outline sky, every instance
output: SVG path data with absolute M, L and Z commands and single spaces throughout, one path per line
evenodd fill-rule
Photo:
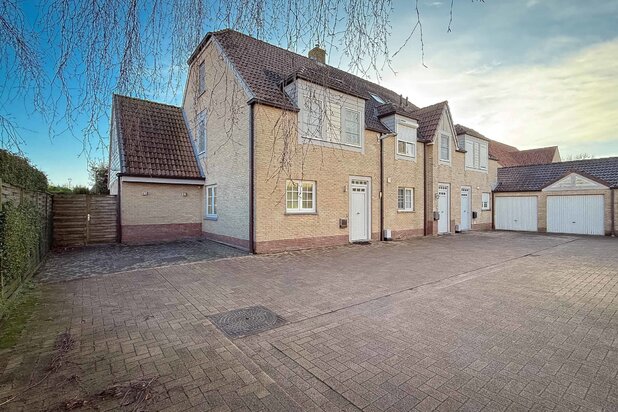
M 420 7 L 423 29 L 424 59 L 421 55 L 421 43 L 418 36 L 412 37 L 392 61 L 391 66 L 372 79 L 406 96 L 417 106 L 424 106 L 448 99 L 455 122 L 471 127 L 489 137 L 523 149 L 557 144 L 563 157 L 587 152 L 597 157 L 618 156 L 618 1 L 534 0 L 487 0 L 483 2 L 454 0 L 452 31 L 448 32 L 450 1 L 420 0 Z M 53 184 L 88 185 L 87 157 L 82 151 L 82 140 L 68 133 L 62 133 L 50 137 L 46 122 L 37 115 L 17 104 L 14 116 L 24 127 L 21 132 L 26 142 L 22 149 L 35 165 L 45 172 Z M 409 1 L 394 1 L 390 50 L 397 50 L 404 42 L 416 20 L 416 12 Z M 336 54 L 329 56 L 329 63 L 345 68 L 344 59 Z M 107 158 L 106 147 L 101 147 L 91 152 L 91 158 Z M 109 123 L 103 119 L 100 123 L 101 135 L 108 136 Z M 153 99 L 180 105 L 182 91 L 178 91 L 176 101 L 166 101 L 164 96 Z

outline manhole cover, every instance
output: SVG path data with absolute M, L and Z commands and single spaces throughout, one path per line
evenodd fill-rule
M 208 317 L 220 330 L 230 337 L 234 338 L 238 338 L 266 331 L 280 326 L 286 323 L 284 319 L 268 309 L 262 306 L 255 306 L 251 307 L 238 309 L 214 315 Z

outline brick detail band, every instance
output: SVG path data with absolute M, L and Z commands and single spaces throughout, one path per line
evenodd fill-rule
M 393 230 L 391 235 L 393 240 L 401 240 L 410 238 L 415 237 L 423 236 L 424 232 L 425 231 L 421 228 L 422 229 L 413 229 L 397 230 Z
M 472 224 L 472 230 L 486 231 L 492 229 L 492 223 L 490 222 L 488 223 L 484 223 Z
M 209 232 L 203 232 L 203 236 L 207 239 L 220 243 L 240 249 L 247 251 L 249 250 L 249 240 L 223 235 L 213 233 Z
M 138 225 L 122 225 L 122 242 L 135 244 L 140 243 L 152 243 L 199 237 L 202 235 L 201 228 L 201 223 L 180 223 L 176 224 L 160 224 Z

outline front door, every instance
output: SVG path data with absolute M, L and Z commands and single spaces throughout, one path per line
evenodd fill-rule
M 461 187 L 461 218 L 460 229 L 461 231 L 470 230 L 470 188 L 468 187 Z
M 447 184 L 438 184 L 438 210 L 439 214 L 438 227 L 438 233 L 448 233 L 450 224 L 449 222 L 450 218 L 450 207 L 449 192 L 450 186 Z
M 356 179 L 352 179 L 350 186 L 350 214 L 349 218 L 350 224 L 349 234 L 351 242 L 360 241 L 366 241 L 370 239 L 369 222 L 368 216 L 369 212 L 369 189 L 367 180 Z

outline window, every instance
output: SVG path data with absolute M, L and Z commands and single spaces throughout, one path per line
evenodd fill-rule
M 360 135 L 360 115 L 359 111 L 348 109 L 350 108 L 343 108 L 343 112 L 344 124 L 343 131 L 342 142 L 347 144 L 359 146 L 361 144 Z
M 441 134 L 440 145 L 440 160 L 445 161 L 450 161 L 450 136 L 446 134 Z
M 206 186 L 206 218 L 217 218 L 217 185 Z
M 322 101 L 317 99 L 315 96 L 307 95 L 305 98 L 305 137 L 312 139 L 322 139 L 322 126 L 323 108 Z
M 380 96 L 379 96 L 375 94 L 371 93 L 370 92 L 371 97 L 377 102 L 381 104 L 385 104 L 384 98 L 383 100 Z
M 487 170 L 488 166 L 488 146 L 487 142 L 474 140 L 466 136 L 465 143 L 465 164 L 466 168 L 476 169 L 483 170 Z
M 199 66 L 198 73 L 198 94 L 202 94 L 206 89 L 205 69 L 205 65 L 203 61 Z
M 315 182 L 309 181 L 288 180 L 286 183 L 286 212 L 291 213 L 310 213 L 315 212 Z
M 198 117 L 198 131 L 197 135 L 198 151 L 201 154 L 206 152 L 206 141 L 207 137 L 206 132 L 206 112 L 201 112 Z
M 415 157 L 416 155 L 416 128 L 399 123 L 397 126 L 397 154 L 402 156 Z
M 414 211 L 414 188 L 398 188 L 398 211 Z
M 484 210 L 490 210 L 491 200 L 491 198 L 490 193 L 484 192 L 482 194 L 482 202 L 481 209 Z

